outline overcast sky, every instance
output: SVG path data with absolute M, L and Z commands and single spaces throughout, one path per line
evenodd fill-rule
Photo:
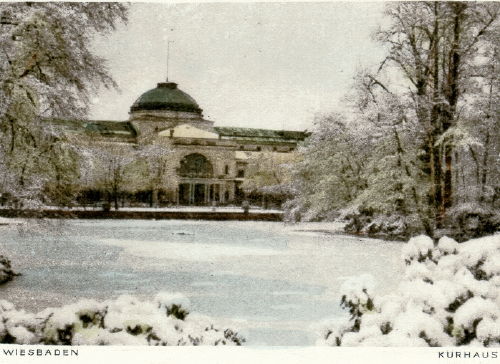
M 169 80 L 179 84 L 179 88 L 192 96 L 204 111 L 204 117 L 215 122 L 217 126 L 231 126 L 297 130 L 310 129 L 315 114 L 334 110 L 351 85 L 356 70 L 363 66 L 377 63 L 383 56 L 382 48 L 370 37 L 382 20 L 383 3 L 231 3 L 193 4 L 158 4 L 136 3 L 131 6 L 129 23 L 110 35 L 96 40 L 96 51 L 108 60 L 111 73 L 119 86 L 121 92 L 104 90 L 95 98 L 90 115 L 92 119 L 113 120 L 127 120 L 130 106 L 140 95 L 166 79 L 167 39 L 171 40 Z

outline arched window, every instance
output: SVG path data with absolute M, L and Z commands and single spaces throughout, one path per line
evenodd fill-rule
M 186 155 L 181 161 L 180 164 L 180 168 L 178 169 L 178 173 L 181 177 L 202 178 L 209 178 L 213 176 L 213 169 L 212 165 L 206 157 L 197 153 Z

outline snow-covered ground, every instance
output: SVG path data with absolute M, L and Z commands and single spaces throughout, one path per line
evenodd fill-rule
M 13 221 L 13 219 L 6 218 L 2 217 L 0 217 L 0 225 L 4 225 L 11 224 Z
M 14 225 L 21 224 L 25 221 L 22 219 L 12 218 L 8 218 L 0 217 L 0 228 L 1 226 L 10 225 Z
M 21 225 L 0 227 L 0 251 L 12 260 L 14 269 L 24 274 L 0 289 L 2 297 L 21 307 L 33 311 L 74 302 L 83 297 L 99 299 L 113 298 L 125 293 L 150 300 L 159 291 L 181 292 L 191 300 L 193 311 L 213 317 L 226 327 L 238 328 L 247 339 L 249 345 L 313 345 L 316 339 L 314 323 L 341 313 L 339 306 L 339 288 L 347 278 L 364 273 L 372 274 L 380 283 L 379 290 L 383 294 L 395 288 L 399 282 L 403 269 L 400 258 L 401 243 L 355 237 L 339 234 L 342 225 L 334 223 L 312 223 L 290 224 L 267 222 L 148 220 L 103 220 L 65 221 L 55 220 L 40 224 L 34 221 Z

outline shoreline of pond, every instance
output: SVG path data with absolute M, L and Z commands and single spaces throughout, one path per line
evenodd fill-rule
M 282 222 L 282 213 L 278 212 L 251 212 L 246 213 L 242 211 L 216 211 L 164 210 L 147 210 L 143 211 L 131 210 L 114 210 L 110 211 L 96 210 L 71 210 L 53 209 L 33 210 L 0 209 L 0 217 L 9 218 L 38 218 L 61 219 L 104 219 L 161 220 L 214 220 L 218 221 L 225 220 L 248 221 L 269 221 Z

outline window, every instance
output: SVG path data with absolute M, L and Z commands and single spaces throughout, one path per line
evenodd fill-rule
M 227 165 L 225 165 L 225 173 L 226 175 L 229 174 L 229 166 Z
M 256 149 L 257 151 L 261 151 L 261 147 L 259 145 Z
M 238 170 L 237 177 L 240 178 L 244 178 L 245 172 L 244 170 Z
M 213 169 L 211 164 L 206 157 L 200 154 L 195 153 L 188 155 L 181 160 L 180 167 L 177 173 L 182 177 L 191 177 L 206 178 L 211 177 L 213 173 Z

